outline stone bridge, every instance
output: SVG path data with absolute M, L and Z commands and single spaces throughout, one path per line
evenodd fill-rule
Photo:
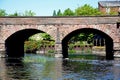
M 85 32 L 91 32 L 99 34 L 103 36 L 104 36 L 106 43 L 106 58 L 113 58 L 113 51 L 119 51 L 120 49 L 120 34 L 119 21 L 120 17 L 118 16 L 95 16 L 89 17 L 91 16 L 81 17 L 76 16 L 74 17 L 53 17 L 47 16 L 45 17 L 0 17 L 0 48 L 1 50 L 5 50 L 7 55 L 10 57 L 20 57 L 24 56 L 24 41 L 29 37 L 34 34 L 42 32 L 48 33 L 51 37 L 52 36 L 56 43 L 55 46 L 57 53 L 61 53 L 58 55 L 64 56 L 62 57 L 67 58 L 68 56 L 67 48 L 69 39 L 73 36 L 78 33 Z M 61 52 L 62 50 L 62 54 Z

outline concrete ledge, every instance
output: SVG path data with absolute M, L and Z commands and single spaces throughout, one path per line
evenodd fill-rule
M 63 55 L 61 54 L 55 54 L 55 58 L 63 58 Z
M 6 53 L 6 51 L 2 49 L 0 49 L 0 58 L 2 58 L 6 57 L 5 51 Z
M 47 52 L 45 51 L 36 51 L 37 54 L 45 54 Z
M 114 55 L 115 58 L 120 58 L 120 55 Z

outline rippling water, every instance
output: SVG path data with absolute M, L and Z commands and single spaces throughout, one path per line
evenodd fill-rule
M 18 60 L 20 59 L 7 59 L 1 58 L 0 61 L 0 80 L 120 80 L 120 60 L 109 60 L 111 61 L 103 60 L 93 60 L 73 59 L 65 60 L 53 58 L 46 57 L 38 55 L 33 55 L 29 54 L 31 55 L 26 55 L 26 57 L 21 61 Z

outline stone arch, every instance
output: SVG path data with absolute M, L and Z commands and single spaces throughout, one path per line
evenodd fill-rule
M 79 33 L 84 32 L 91 32 L 99 34 L 103 36 L 106 40 L 105 39 L 106 43 L 106 59 L 113 59 L 113 40 L 111 36 L 107 34 L 102 30 L 93 28 L 79 28 L 81 29 L 77 29 L 73 31 L 66 35 L 62 41 L 62 49 L 63 57 L 66 58 L 68 57 L 68 42 L 72 36 L 73 36 Z
M 0 33 L 2 34 L 0 35 L 4 35 L 1 39 L 4 41 L 11 35 L 21 30 L 28 29 L 34 29 L 42 31 L 48 34 L 55 40 L 56 36 L 55 34 L 55 30 L 56 28 L 52 25 L 46 25 L 48 26 L 44 25 L 4 25 L 2 28 Z
M 98 24 L 95 24 L 91 25 L 68 25 L 70 26 L 66 25 L 63 25 L 63 30 L 61 30 L 61 40 L 65 38 L 67 35 L 76 30 L 85 28 L 94 29 L 101 31 L 106 34 L 110 36 L 113 40 L 113 42 L 119 42 L 119 35 L 116 35 L 119 33 L 117 29 L 116 28 L 116 24 L 112 25 L 114 24 L 100 24 L 96 25 Z
M 24 55 L 24 41 L 30 37 L 32 35 L 38 33 L 43 33 L 43 31 L 36 29 L 22 29 L 24 30 L 20 30 L 14 33 L 8 37 L 5 41 L 5 43 L 6 53 L 8 57 L 16 57 L 14 58 L 19 57 L 23 57 Z

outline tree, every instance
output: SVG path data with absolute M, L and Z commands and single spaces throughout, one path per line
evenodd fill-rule
M 87 4 L 86 4 L 82 6 L 77 8 L 73 11 L 69 8 L 65 9 L 63 13 L 62 13 L 60 9 L 58 11 L 56 16 L 91 16 L 104 15 L 97 9 L 99 8 L 94 8 L 91 6 Z M 54 9 L 53 14 L 54 17 L 56 13 Z
M 75 11 L 75 13 L 77 16 L 84 15 L 82 16 L 94 15 L 92 16 L 97 15 L 101 15 L 101 13 L 97 8 L 93 8 L 93 7 L 87 4 L 86 4 L 82 6 L 77 8 Z
M 90 32 L 86 33 L 88 32 L 84 33 L 80 33 L 71 38 L 69 42 L 73 42 L 72 43 L 79 41 L 87 41 L 88 43 L 92 43 L 94 35 L 93 33 L 88 33 Z
M 74 16 L 74 12 L 69 8 L 65 10 L 64 11 L 63 15 L 66 16 Z
M 5 10 L 1 9 L 0 10 L 0 16 L 6 16 L 7 14 Z
M 52 40 L 52 38 L 49 34 L 45 33 L 40 33 L 33 35 L 31 37 L 30 36 L 28 40 L 34 41 L 32 40 L 38 41 L 47 40 L 48 41 Z
M 13 14 L 8 14 L 8 16 L 22 16 L 21 13 L 16 12 Z
M 13 14 L 8 14 L 8 16 L 35 16 L 35 13 L 30 10 L 28 12 L 27 9 L 24 13 L 16 12 Z
M 21 14 L 24 16 L 35 16 L 36 14 L 30 10 L 26 10 L 25 13 Z
M 45 40 L 49 40 L 47 41 L 51 40 L 51 36 L 46 33 L 42 33 L 42 35 L 41 35 L 44 41 Z
M 88 35 L 87 41 L 89 44 L 93 42 L 93 37 L 94 39 L 95 34 L 91 33 Z
M 53 12 L 53 16 L 57 16 L 55 9 Z
M 57 16 L 62 16 L 62 13 L 60 9 L 59 9 L 57 13 Z

